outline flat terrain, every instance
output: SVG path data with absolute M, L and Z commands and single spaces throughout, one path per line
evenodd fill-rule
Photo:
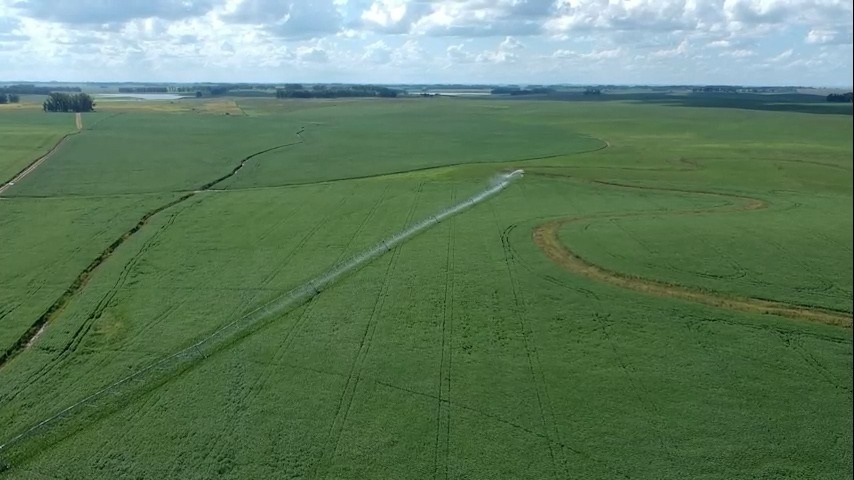
M 416 99 L 278 101 L 259 99 L 157 102 L 103 102 L 49 159 L 1 195 L 0 216 L 0 444 L 103 388 L 193 343 L 406 227 L 486 187 L 496 173 L 523 167 L 526 175 L 499 194 L 407 241 L 311 298 L 158 367 L 0 449 L 0 478 L 653 478 L 657 479 L 850 478 L 852 474 L 852 116 L 757 110 L 622 101 L 571 101 L 420 98 Z M 0 112 L 0 151 L 0 181 L 4 182 L 76 128 L 74 117 L 21 108 Z

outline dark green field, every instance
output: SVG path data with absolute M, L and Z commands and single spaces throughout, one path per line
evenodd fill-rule
M 0 401 L 0 478 L 464 478 L 835 479 L 852 477 L 852 116 L 828 114 L 639 101 L 590 101 L 423 99 L 277 101 L 242 97 L 235 101 L 105 102 L 54 155 L 0 196 Z M 9 439 L 105 387 L 194 342 L 396 232 L 482 189 L 496 174 L 518 168 L 526 174 L 502 192 L 413 238 L 333 284 L 304 304 L 295 305 L 138 381 L 122 385 L 9 444 Z M 75 127 L 73 116 L 0 108 L 0 178 L 4 182 Z

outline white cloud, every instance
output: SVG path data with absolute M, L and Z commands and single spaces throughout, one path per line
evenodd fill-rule
M 486 50 L 475 56 L 475 61 L 487 63 L 506 63 L 518 61 L 520 55 L 519 51 L 524 49 L 524 45 L 519 41 L 511 36 L 507 36 L 494 50 Z
M 364 26 L 371 30 L 387 33 L 407 33 L 414 23 L 431 12 L 432 7 L 429 3 L 419 2 L 408 2 L 404 0 L 376 0 L 365 10 L 361 13 L 360 18 Z
M 336 33 L 342 29 L 342 16 L 333 0 L 291 0 L 287 1 L 275 0 L 243 0 L 230 13 L 223 15 L 224 19 L 230 22 L 263 26 L 266 30 L 275 35 L 287 38 L 314 38 Z
M 446 50 L 446 55 L 449 60 L 453 63 L 469 63 L 475 61 L 476 55 L 466 50 L 463 44 L 450 45 Z
M 129 0 L 125 1 L 83 0 L 68 1 L 64 0 L 20 0 L 11 4 L 24 14 L 30 17 L 63 23 L 84 25 L 122 23 L 139 18 L 152 18 L 177 19 L 197 16 L 207 13 L 215 6 L 217 0 L 183 0 L 179 2 L 168 0 Z
M 392 57 L 392 51 L 385 42 L 381 40 L 366 46 L 364 55 L 362 56 L 362 60 L 372 63 L 379 64 L 385 64 L 390 62 Z
M 324 49 L 313 46 L 302 46 L 297 48 L 296 53 L 298 59 L 304 62 L 317 63 L 325 63 L 329 61 L 328 53 Z
M 825 28 L 814 28 L 809 31 L 805 39 L 806 43 L 811 44 L 827 45 L 832 44 L 851 44 L 852 38 L 851 29 L 849 28 L 847 32 L 840 31 L 835 29 Z
M 687 53 L 689 48 L 689 44 L 687 40 L 684 40 L 676 46 L 672 48 L 662 49 L 655 51 L 648 56 L 655 58 L 670 58 L 683 56 Z
M 784 51 L 777 55 L 769 59 L 769 62 L 773 62 L 775 63 L 784 61 L 792 57 L 793 53 L 793 49 L 789 49 L 785 51 Z
M 751 57 L 756 56 L 756 52 L 746 49 L 737 49 L 735 50 L 730 50 L 720 53 L 720 56 L 726 57 L 737 58 L 747 58 Z
M 17 79 L 237 80 L 280 81 L 286 78 L 366 82 L 404 78 L 408 81 L 453 81 L 502 82 L 512 78 L 522 83 L 606 82 L 769 83 L 806 84 L 820 82 L 840 85 L 851 84 L 852 0 L 113 0 L 0 0 L 0 61 L 4 66 L 1 77 Z

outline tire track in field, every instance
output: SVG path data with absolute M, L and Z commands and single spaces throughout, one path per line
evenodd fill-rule
M 305 307 L 298 318 L 285 333 L 285 337 L 274 353 L 272 361 L 267 365 L 262 376 L 245 390 L 245 394 L 237 398 L 236 402 L 242 405 L 250 402 L 262 391 L 271 378 L 274 371 L 278 370 L 277 366 L 283 359 L 297 335 L 309 317 L 316 303 L 313 297 Z M 338 264 L 348 252 L 350 248 L 367 223 L 375 214 L 384 200 L 390 187 L 387 185 L 374 204 L 362 220 L 333 264 Z M 335 209 L 327 209 L 327 213 L 290 253 L 287 260 L 276 271 L 280 271 L 293 255 L 304 246 L 308 239 L 312 237 L 322 225 L 326 225 L 333 212 L 338 212 L 350 197 L 342 197 Z M 228 440 L 228 436 L 221 436 L 208 451 L 203 461 L 210 457 L 221 443 Z M 276 275 L 272 275 L 268 277 L 270 280 Z
M 721 213 L 743 212 L 767 208 L 768 204 L 764 200 L 740 195 L 699 190 L 644 186 L 602 181 L 591 181 L 591 183 L 618 188 L 674 192 L 718 197 L 740 202 L 721 207 L 716 207 L 670 211 L 632 212 L 613 214 L 597 214 L 556 218 L 535 226 L 532 232 L 532 240 L 551 260 L 568 270 L 594 280 L 660 297 L 675 298 L 740 312 L 775 315 L 851 328 L 852 314 L 847 312 L 757 298 L 726 295 L 719 293 L 657 280 L 648 279 L 610 270 L 585 260 L 562 243 L 559 237 L 559 228 L 568 223 L 595 218 L 626 218 L 653 215 L 663 216 L 716 214 Z M 541 175 L 537 173 L 528 172 L 528 174 Z
M 344 429 L 360 379 L 365 360 L 368 355 L 378 321 L 378 317 L 383 306 L 403 245 L 399 245 L 393 249 L 391 258 L 386 269 L 382 285 L 379 291 L 356 354 L 351 365 L 343 390 L 338 402 L 325 446 L 311 476 L 316 478 L 319 473 L 324 473 L 336 455 Z M 411 223 L 425 183 L 421 182 L 416 192 L 411 206 L 404 223 L 406 227 Z
M 442 478 L 448 479 L 450 444 L 451 416 L 452 351 L 453 329 L 454 301 L 456 226 L 456 217 L 449 219 L 446 261 L 446 271 L 443 316 L 441 326 L 441 351 L 436 400 L 437 400 L 436 415 L 436 432 L 434 444 L 434 478 L 440 478 L 440 469 L 444 470 Z M 451 205 L 456 201 L 456 189 L 454 188 L 451 195 Z
M 319 220 L 301 237 L 299 242 L 285 255 L 274 269 L 269 272 L 259 284 L 261 288 L 266 288 L 273 280 L 291 261 L 299 250 L 301 250 L 312 237 L 325 225 L 327 225 L 329 220 L 332 216 L 332 212 L 337 212 L 340 207 L 345 204 L 354 193 L 351 191 L 349 196 L 342 197 L 338 202 L 335 209 L 324 209 L 327 213 Z M 264 290 L 259 290 L 257 294 L 248 301 L 247 304 L 253 303 Z M 295 206 L 292 212 L 302 207 L 300 206 Z M 261 236 L 269 235 L 269 230 Z
M 444 402 L 449 406 L 475 414 L 520 431 L 534 437 L 548 441 L 549 437 L 543 433 L 484 410 L 465 404 L 445 399 L 440 399 L 434 395 L 422 392 L 401 386 L 385 382 L 378 379 L 370 379 L 377 384 L 392 389 L 414 395 Z M 597 457 L 588 452 L 579 450 L 569 445 L 560 442 L 556 442 L 557 446 L 567 449 L 582 458 L 605 468 L 615 474 L 612 478 L 621 477 L 627 479 L 631 478 L 629 474 L 614 466 L 607 461 Z
M 798 354 L 808 368 L 812 370 L 814 374 L 836 389 L 852 394 L 852 389 L 851 385 L 839 381 L 823 363 L 819 360 L 808 350 L 804 347 L 802 337 L 786 333 L 777 335 L 785 346 Z
M 151 219 L 160 213 L 193 197 L 197 194 L 210 189 L 238 173 L 249 160 L 266 153 L 302 143 L 302 140 L 273 146 L 253 153 L 241 159 L 236 167 L 226 174 L 205 184 L 197 190 L 182 195 L 143 214 L 137 222 L 109 245 L 86 267 L 78 275 L 54 303 L 39 317 L 35 321 L 14 344 L 0 355 L 0 368 L 4 367 L 7 363 L 27 348 L 34 336 L 48 324 L 60 315 L 71 301 L 88 283 L 95 271 L 112 256 L 117 249 L 149 223 Z M 63 143 L 62 139 L 50 152 L 54 151 Z M 302 129 L 296 133 L 301 140 Z
M 563 455 L 562 450 L 554 448 L 556 443 L 561 443 L 555 416 L 548 394 L 542 366 L 537 349 L 529 334 L 533 332 L 525 318 L 525 310 L 526 304 L 513 268 L 513 256 L 510 250 L 508 234 L 513 230 L 513 225 L 502 230 L 500 235 L 503 251 L 505 265 L 509 279 L 514 303 L 513 313 L 519 325 L 525 351 L 529 373 L 535 388 L 535 394 L 539 413 L 553 469 L 553 475 L 556 479 L 561 477 L 559 470 L 563 471 L 564 477 L 570 477 L 566 459 Z M 490 209 L 497 226 L 501 225 L 493 204 L 490 202 Z
M 671 448 L 675 442 L 667 434 L 668 429 L 660 421 L 664 416 L 656 403 L 650 398 L 650 394 L 644 386 L 636 380 L 637 372 L 626 360 L 624 355 L 618 350 L 618 343 L 613 340 L 611 333 L 613 322 L 610 314 L 604 314 L 594 313 L 594 318 L 600 326 L 597 330 L 601 331 L 604 340 L 608 343 L 617 364 L 631 386 L 631 391 L 641 409 L 647 414 L 645 419 L 658 439 L 659 445 L 672 465 L 675 459 Z

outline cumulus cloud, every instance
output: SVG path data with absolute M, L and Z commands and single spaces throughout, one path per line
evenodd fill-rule
M 631 82 L 760 83 L 808 84 L 818 82 L 851 83 L 852 0 L 75 0 L 0 0 L 0 57 L 6 77 L 18 79 L 69 75 L 82 80 L 101 73 L 106 79 L 150 79 L 155 74 L 171 79 L 208 77 L 212 80 L 279 80 L 285 71 L 290 76 L 317 75 L 316 81 L 389 81 L 396 76 L 412 81 L 503 81 L 514 77 L 523 83 Z M 95 72 L 81 66 L 94 63 L 105 67 Z
M 735 50 L 730 50 L 720 53 L 720 56 L 735 58 L 746 58 L 756 56 L 756 52 L 748 49 L 737 49 Z
M 434 6 L 427 2 L 417 1 L 409 2 L 402 0 L 376 0 L 360 14 L 361 25 L 370 30 L 385 33 L 400 34 L 409 32 L 413 24 L 432 11 Z
M 553 0 L 446 0 L 434 3 L 429 14 L 424 15 L 412 24 L 412 31 L 421 35 L 469 37 L 514 35 L 533 35 L 541 32 L 545 21 L 557 6 Z
M 494 50 L 486 50 L 475 56 L 475 61 L 479 62 L 494 63 L 511 63 L 517 61 L 520 56 L 520 52 L 525 46 L 518 40 L 508 35 Z
M 769 61 L 774 63 L 781 62 L 787 60 L 792 57 L 793 53 L 793 49 L 787 49 L 789 50 L 784 51 L 777 55 L 769 59 Z
M 302 46 L 296 49 L 296 55 L 298 59 L 304 62 L 315 63 L 325 63 L 329 61 L 328 53 L 324 49 L 313 46 Z
M 452 45 L 446 48 L 446 55 L 449 60 L 453 63 L 467 63 L 474 62 L 477 56 L 466 49 L 464 45 L 461 44 Z
M 823 28 L 814 28 L 809 31 L 805 39 L 806 43 L 811 44 L 825 45 L 840 44 L 851 44 L 852 40 L 852 36 L 850 28 L 847 32 L 840 31 L 835 29 Z
M 201 15 L 211 10 L 216 4 L 216 0 L 130 0 L 116 1 L 94 0 L 20 0 L 11 4 L 29 17 L 69 24 L 99 24 L 120 23 L 139 18 L 149 18 L 153 17 L 173 20 Z
M 343 18 L 333 0 L 301 0 L 297 1 L 265 0 L 243 0 L 234 11 L 223 16 L 225 20 L 237 23 L 259 25 L 275 35 L 288 38 L 312 38 L 335 33 L 341 30 Z
M 364 55 L 362 56 L 362 60 L 372 63 L 381 64 L 390 63 L 392 56 L 392 49 L 383 41 L 381 40 L 366 46 Z

